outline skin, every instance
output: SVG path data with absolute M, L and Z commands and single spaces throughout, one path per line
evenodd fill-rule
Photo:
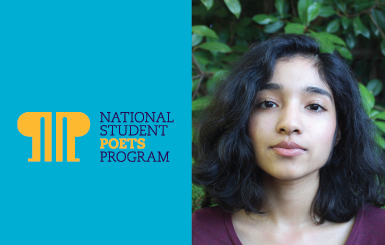
M 326 221 L 323 225 L 315 225 L 310 214 L 311 205 L 317 191 L 319 183 L 319 170 L 326 162 L 333 147 L 333 142 L 336 129 L 336 111 L 331 89 L 319 76 L 318 71 L 314 66 L 315 59 L 296 56 L 289 59 L 281 59 L 277 61 L 273 76 L 269 84 L 270 88 L 262 90 L 257 94 L 255 107 L 250 115 L 249 132 L 256 154 L 256 163 L 265 173 L 263 179 L 267 197 L 267 201 L 263 209 L 266 213 L 265 215 L 247 214 L 242 210 L 232 214 L 233 225 L 242 244 L 344 244 L 347 240 L 355 220 L 340 224 Z M 280 156 L 271 147 L 283 141 L 295 142 L 306 149 L 302 154 L 292 157 Z

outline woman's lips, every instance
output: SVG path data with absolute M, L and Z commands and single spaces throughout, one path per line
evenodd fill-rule
M 271 147 L 273 151 L 279 155 L 286 157 L 293 157 L 302 154 L 306 152 L 306 149 L 300 145 L 294 142 L 290 142 L 283 141 Z
M 272 150 L 279 155 L 286 157 L 292 157 L 305 153 L 305 150 L 299 149 L 290 149 L 274 147 L 273 146 Z

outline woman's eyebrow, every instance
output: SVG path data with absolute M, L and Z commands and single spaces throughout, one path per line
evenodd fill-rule
M 311 87 L 307 87 L 303 89 L 303 92 L 319 94 L 324 95 L 330 98 L 331 101 L 333 101 L 332 97 L 330 93 L 323 89 L 318 87 L 314 87 L 310 86 Z
M 283 86 L 279 84 L 275 83 L 268 83 L 263 85 L 262 84 L 261 90 L 270 90 L 281 91 L 283 90 Z
M 333 101 L 331 94 L 325 90 L 321 88 L 312 86 L 310 86 L 302 89 L 302 92 L 305 93 L 309 93 L 325 95 L 325 96 L 329 97 L 330 100 Z M 264 84 L 261 88 L 261 92 L 263 90 L 268 90 L 279 91 L 279 92 L 283 91 L 283 87 L 281 84 L 273 83 L 266 83 L 268 84 Z

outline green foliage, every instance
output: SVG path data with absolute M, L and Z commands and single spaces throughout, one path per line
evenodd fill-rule
M 212 30 L 206 26 L 202 25 L 198 25 L 200 26 L 193 26 L 192 28 L 192 32 L 203 37 L 211 37 L 217 39 L 218 39 L 218 37 L 216 33 Z
M 200 45 L 199 44 L 199 48 L 206 49 L 204 50 L 214 51 L 218 52 L 227 53 L 232 51 L 230 47 L 229 47 L 225 44 L 217 42 L 207 42 Z
M 285 27 L 285 33 L 302 34 L 304 33 L 305 27 L 304 25 L 295 23 L 288 23 Z
M 371 111 L 374 105 L 374 97 L 372 93 L 362 84 L 360 82 L 359 87 L 362 99 L 363 105 L 364 108 L 368 115 Z
M 360 34 L 366 37 L 366 38 L 370 38 L 370 33 L 369 29 L 365 26 L 363 24 L 359 16 L 358 16 L 354 19 L 353 23 L 355 35 L 358 36 Z
M 369 81 L 367 85 L 367 88 L 372 95 L 373 93 L 373 97 L 374 96 L 378 95 L 381 91 L 383 87 L 383 85 L 379 79 L 374 79 L 370 81 Z
M 197 99 L 192 102 L 192 111 L 198 111 L 203 109 L 209 104 L 210 100 L 211 99 L 207 96 L 205 97 L 204 97 Z
M 214 2 L 214 0 L 201 0 L 201 1 L 203 4 L 207 9 L 208 10 L 213 6 Z
M 194 184 L 192 184 L 192 212 L 196 211 L 195 210 L 200 208 L 201 206 L 202 201 L 204 194 L 203 188 L 198 186 Z
M 241 12 L 241 6 L 238 0 L 224 0 L 225 3 L 230 11 L 231 11 L 238 19 Z
M 307 11 L 307 23 L 309 23 L 315 19 L 319 14 L 319 12 L 321 7 L 321 3 L 317 2 L 312 3 L 308 8 Z
M 309 20 L 308 15 L 308 9 L 311 4 L 312 4 L 312 0 L 299 0 L 298 3 L 298 13 L 299 17 L 302 22 L 302 23 L 307 25 L 309 23 L 308 20 Z
M 281 17 L 284 17 L 285 13 L 287 13 L 288 9 L 289 9 L 289 5 L 287 1 L 283 0 L 276 0 L 275 2 L 275 6 L 277 10 Z
M 331 16 L 337 13 L 335 11 L 333 8 L 334 7 L 328 6 L 323 6 L 321 5 L 319 13 L 319 15 L 326 18 Z
M 266 33 L 274 33 L 281 29 L 285 24 L 283 21 L 278 21 L 276 22 L 265 26 L 263 30 Z
M 339 52 L 351 66 L 358 80 L 364 109 L 377 126 L 378 130 L 376 141 L 385 149 L 385 93 L 382 92 L 385 79 L 385 19 L 385 0 L 376 1 L 366 0 L 277 0 L 256 1 L 236 0 L 193 0 L 192 15 L 192 47 L 193 59 L 192 70 L 193 120 L 197 121 L 197 117 L 208 104 L 216 86 L 225 75 L 227 70 L 236 59 L 244 53 L 253 42 L 262 41 L 272 35 L 278 35 L 286 33 L 292 33 L 308 35 L 314 37 L 320 45 L 322 52 Z M 193 185 L 193 211 L 200 207 L 203 190 L 199 187 Z
M 259 15 L 255 15 L 252 19 L 252 20 L 261 25 L 264 25 L 273 23 L 278 21 L 279 20 L 275 17 L 270 15 L 260 14 Z
M 341 19 L 336 19 L 332 21 L 328 24 L 328 25 L 326 29 L 327 32 L 330 33 L 334 33 L 338 31 L 339 30 L 340 20 Z
M 380 46 L 382 54 L 385 56 L 385 39 L 381 42 L 381 46 Z

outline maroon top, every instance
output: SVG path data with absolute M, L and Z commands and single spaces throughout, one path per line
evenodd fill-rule
M 206 208 L 195 211 L 192 216 L 192 245 L 242 245 L 234 229 L 230 213 L 224 212 L 220 207 L 213 207 L 211 208 Z M 385 245 L 385 210 L 370 205 L 366 205 L 359 209 L 354 225 L 345 245 Z

